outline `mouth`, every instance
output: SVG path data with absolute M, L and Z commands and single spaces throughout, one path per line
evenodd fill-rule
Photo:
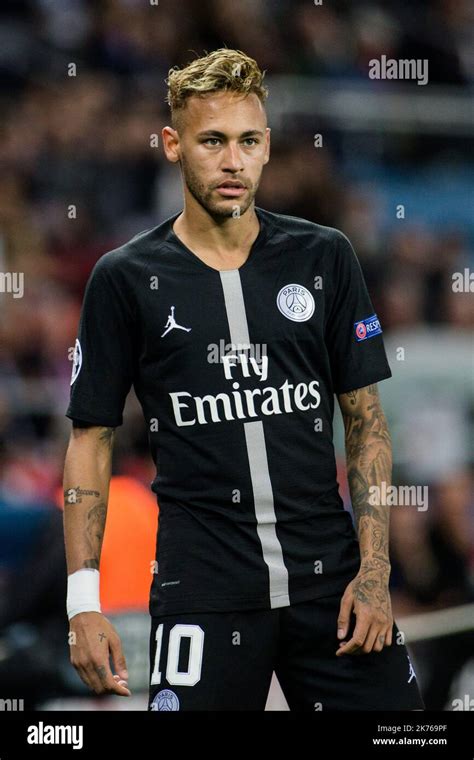
M 248 189 L 239 181 L 235 181 L 229 180 L 220 184 L 216 189 L 219 194 L 225 197 L 239 197 L 245 193 Z

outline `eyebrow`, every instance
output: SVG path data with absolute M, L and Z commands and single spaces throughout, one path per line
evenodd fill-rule
M 227 135 L 221 131 L 215 130 L 205 130 L 199 133 L 198 133 L 197 137 L 210 136 L 214 137 L 218 137 L 226 139 Z M 238 136 L 241 138 L 249 137 L 258 135 L 263 137 L 264 133 L 259 130 L 249 130 L 242 133 Z

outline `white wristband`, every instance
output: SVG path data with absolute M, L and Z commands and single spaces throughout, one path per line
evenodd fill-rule
M 101 612 L 99 588 L 100 574 L 98 570 L 90 568 L 85 568 L 68 575 L 67 586 L 67 603 L 66 601 L 68 619 L 82 612 L 86 612 L 90 611 Z

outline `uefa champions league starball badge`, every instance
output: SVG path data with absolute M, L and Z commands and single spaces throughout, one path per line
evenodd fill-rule
M 165 689 L 156 694 L 150 706 L 150 711 L 179 711 L 180 705 L 177 695 L 172 690 Z
M 283 315 L 292 321 L 299 322 L 307 321 L 313 315 L 315 307 L 314 298 L 308 289 L 303 286 L 296 284 L 288 284 L 279 291 L 276 301 L 278 308 Z

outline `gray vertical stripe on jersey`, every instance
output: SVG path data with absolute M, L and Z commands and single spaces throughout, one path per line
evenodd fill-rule
M 276 532 L 276 516 L 274 507 L 273 492 L 269 472 L 266 446 L 262 421 L 244 422 L 244 427 L 257 522 L 257 531 L 262 547 L 263 558 L 269 569 L 270 603 L 272 608 L 290 605 L 288 571 L 284 563 L 282 548 Z M 240 275 L 238 270 L 220 271 L 231 341 L 233 344 L 250 345 L 249 335 Z
M 262 421 L 244 422 L 244 429 L 245 433 L 256 513 L 258 523 L 257 530 L 262 546 L 264 559 L 269 569 L 270 591 L 271 608 L 290 605 L 289 595 L 288 572 L 283 559 L 282 548 L 276 533 L 276 517 L 274 507 L 273 494 L 268 467 L 268 462 Z
M 240 277 L 238 270 L 229 270 L 220 272 L 229 327 L 231 343 L 235 345 L 239 344 L 242 346 L 250 344 L 246 314 Z

